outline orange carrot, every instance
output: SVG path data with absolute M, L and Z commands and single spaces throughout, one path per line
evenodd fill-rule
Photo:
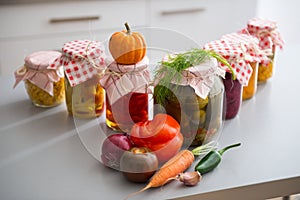
M 150 188 L 163 186 L 165 184 L 169 181 L 175 179 L 177 175 L 181 173 L 191 166 L 194 161 L 194 154 L 190 151 L 186 149 L 181 151 L 172 158 L 160 168 L 160 170 L 155 173 L 148 184 L 144 188 L 137 192 L 128 195 L 126 199 L 132 196 L 140 193 Z

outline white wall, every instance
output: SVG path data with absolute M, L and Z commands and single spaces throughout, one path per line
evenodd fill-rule
M 298 0 L 258 0 L 257 16 L 274 20 L 278 22 L 278 25 L 279 29 L 283 36 L 287 44 L 291 43 L 295 43 L 300 44 L 300 1 Z

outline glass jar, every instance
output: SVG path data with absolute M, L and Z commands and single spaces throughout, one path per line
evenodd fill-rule
M 149 101 L 148 97 L 150 92 L 148 85 L 150 81 L 150 72 L 148 68 L 149 59 L 146 55 L 141 61 L 135 64 L 131 65 L 123 65 L 119 64 L 114 61 L 111 61 L 107 72 L 101 80 L 100 82 L 106 91 L 106 123 L 108 127 L 116 131 L 129 132 L 134 124 L 138 122 L 145 121 L 149 119 L 148 111 Z
M 155 76 L 154 99 L 154 114 L 161 113 L 166 113 L 172 116 L 180 125 L 180 130 L 184 137 L 183 144 L 184 147 L 188 147 L 192 145 L 201 145 L 209 141 L 216 139 L 220 130 L 223 121 L 224 85 L 218 76 L 225 76 L 225 70 L 220 68 L 219 67 L 217 60 L 210 52 L 202 49 L 193 49 L 193 50 L 176 54 L 166 55 L 160 65 L 156 70 Z M 190 65 L 190 67 L 185 67 Z
M 257 84 L 258 68 L 259 67 L 258 62 L 250 62 L 249 65 L 250 65 L 252 69 L 252 73 L 249 80 L 248 85 L 243 87 L 243 90 L 242 99 L 245 100 L 252 98 L 255 94 L 257 89 Z
M 67 79 L 65 79 L 66 101 L 67 109 L 70 115 L 73 115 L 74 117 L 83 118 L 91 118 L 100 116 L 103 113 L 105 105 L 104 103 L 105 93 L 104 89 L 101 86 L 99 82 L 99 78 L 98 76 L 94 76 L 93 78 L 86 81 L 73 87 L 72 87 Z
M 262 63 L 259 63 L 258 72 L 258 83 L 263 83 L 265 82 L 273 76 L 275 63 L 277 53 L 276 52 L 276 46 L 273 46 L 272 55 L 268 56 L 269 60 L 270 61 L 266 64 Z
M 54 51 L 39 51 L 26 56 L 24 66 L 15 71 L 16 82 L 14 87 L 22 80 L 24 81 L 26 90 L 29 97 L 31 101 L 35 106 L 40 107 L 51 107 L 56 106 L 60 104 L 64 101 L 65 97 L 64 81 L 63 70 L 61 65 L 57 66 L 53 66 L 52 63 L 61 56 L 61 53 Z
M 213 41 L 205 45 L 205 49 L 213 50 L 221 55 L 227 60 L 231 67 L 231 70 L 228 65 L 220 64 L 220 67 L 226 69 L 226 74 L 223 80 L 224 85 L 225 89 L 226 99 L 226 110 L 225 119 L 231 119 L 235 117 L 238 113 L 240 109 L 242 102 L 243 87 L 254 83 L 248 83 L 251 78 L 253 71 L 251 67 L 247 62 L 258 59 L 255 54 L 251 53 L 252 48 L 258 48 L 258 40 L 251 36 L 240 34 L 234 33 L 230 33 L 232 34 L 223 35 L 220 40 Z M 250 91 L 250 85 L 249 88 Z
M 109 98 L 110 97 L 106 96 L 107 105 L 106 103 L 106 122 L 107 126 L 114 130 L 118 130 L 128 132 L 135 123 L 148 120 L 148 94 L 135 92 L 131 92 L 127 94 L 118 99 L 115 103 L 111 104 L 110 103 Z
M 61 57 L 54 65 L 62 64 L 64 69 L 65 79 L 66 103 L 69 114 L 79 118 L 91 118 L 100 116 L 103 112 L 104 108 L 105 92 L 100 84 L 100 80 L 106 68 L 105 60 L 106 58 L 105 50 L 103 44 L 97 41 L 81 40 L 76 40 L 65 43 L 62 49 L 63 53 Z
M 233 80 L 232 78 L 232 74 L 228 72 L 226 72 L 225 79 L 223 79 L 224 89 L 225 87 L 226 101 L 226 112 L 225 119 L 231 119 L 235 117 L 238 113 L 240 109 L 242 101 L 242 95 L 243 89 L 242 85 L 238 79 Z
M 257 78 L 259 83 L 263 83 L 273 76 L 274 72 L 276 51 L 278 47 L 282 50 L 284 43 L 283 39 L 281 35 L 277 29 L 277 22 L 266 19 L 254 18 L 248 21 L 246 30 L 245 29 L 241 31 L 245 33 L 254 36 L 259 39 L 259 44 L 260 48 L 268 54 L 268 58 L 262 60 L 259 65 Z
M 204 141 L 209 139 L 211 137 L 215 137 L 219 131 L 221 127 L 223 119 L 224 97 L 224 87 L 222 82 L 219 77 L 215 77 L 214 84 L 206 98 L 202 98 L 195 94 L 195 90 L 191 87 L 187 85 L 184 86 L 182 85 L 171 84 L 168 89 L 171 95 L 167 96 L 166 100 L 159 106 L 155 106 L 154 113 L 164 112 L 172 116 L 179 123 L 181 128 L 180 130 L 184 137 L 184 146 L 197 145 L 202 145 Z M 157 104 L 156 98 L 159 87 L 164 87 L 166 86 L 157 85 L 154 89 L 154 103 Z
M 56 82 L 53 83 L 53 95 L 50 95 L 50 94 L 28 80 L 25 80 L 25 87 L 28 95 L 33 104 L 38 107 L 51 107 L 56 106 L 60 104 L 65 101 L 64 82 L 64 78 L 60 78 L 60 80 Z

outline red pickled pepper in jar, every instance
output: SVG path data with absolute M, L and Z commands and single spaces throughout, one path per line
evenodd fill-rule
M 108 64 L 108 68 L 104 76 L 100 81 L 102 85 L 106 91 L 106 124 L 114 130 L 120 130 L 118 131 L 128 132 L 135 123 L 148 120 L 148 95 L 150 92 L 148 85 L 150 81 L 150 72 L 148 68 L 149 59 L 146 55 L 141 61 L 135 64 L 129 65 L 125 65 L 119 64 L 115 61 L 111 60 L 107 60 Z

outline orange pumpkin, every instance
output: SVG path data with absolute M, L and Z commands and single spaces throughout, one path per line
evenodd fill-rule
M 116 32 L 110 37 L 109 44 L 109 50 L 112 56 L 118 64 L 135 64 L 142 60 L 144 57 L 146 53 L 146 45 L 144 37 L 138 32 L 131 32 L 129 25 L 125 23 L 126 30 L 120 31 L 121 32 Z

